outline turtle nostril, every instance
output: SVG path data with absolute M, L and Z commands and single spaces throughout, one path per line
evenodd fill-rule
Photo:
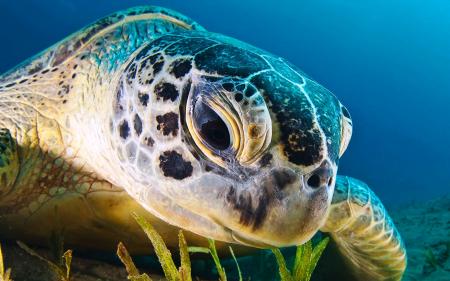
M 333 178 L 332 175 L 329 179 L 328 184 L 328 186 L 331 186 L 333 182 Z
M 333 169 L 332 168 L 328 161 L 324 161 L 319 167 L 307 175 L 305 179 L 307 179 L 306 184 L 309 187 L 315 189 L 332 186 L 334 179 Z
M 317 188 L 321 186 L 321 180 L 319 175 L 315 174 L 313 174 L 308 180 L 307 182 L 308 186 L 312 187 L 313 188 Z

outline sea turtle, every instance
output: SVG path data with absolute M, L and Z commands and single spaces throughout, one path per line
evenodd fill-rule
M 51 234 L 63 232 L 67 244 L 77 248 L 112 250 L 118 241 L 124 241 L 134 253 L 144 252 L 148 245 L 130 214 L 134 212 L 145 215 L 172 245 L 176 239 L 176 226 L 191 231 L 190 243 L 197 243 L 200 237 L 261 248 L 302 244 L 319 231 L 329 233 L 358 280 L 400 280 L 406 266 L 406 252 L 400 236 L 380 201 L 365 183 L 349 177 L 337 175 L 338 160 L 346 149 L 352 133 L 351 115 L 334 95 L 284 59 L 232 38 L 206 31 L 203 27 L 179 13 L 159 7 L 139 7 L 113 14 L 92 24 L 13 69 L 0 77 L 0 237 L 44 244 Z

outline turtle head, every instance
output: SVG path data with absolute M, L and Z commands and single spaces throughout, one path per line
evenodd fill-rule
M 324 223 L 333 193 L 339 157 L 347 147 L 351 134 L 351 120 L 349 114 L 334 95 L 280 58 L 233 39 L 209 33 L 199 33 L 194 36 L 167 35 L 151 43 L 137 54 L 123 71 L 115 106 L 116 110 L 117 138 L 124 138 L 121 161 L 125 162 L 122 169 L 128 173 L 127 183 L 122 184 L 140 204 L 157 216 L 170 223 L 207 237 L 259 247 L 295 245 L 309 240 Z M 120 108 L 133 111 L 124 117 L 118 113 Z

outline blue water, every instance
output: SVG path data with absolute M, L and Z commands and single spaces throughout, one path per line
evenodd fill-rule
M 450 78 L 450 4 L 444 0 L 388 0 L 264 1 L 249 0 L 205 1 L 198 0 L 182 1 L 93 1 L 33 0 L 11 1 L 1 0 L 0 5 L 0 72 L 3 72 L 89 23 L 114 11 L 137 5 L 153 4 L 171 8 L 190 16 L 209 30 L 229 35 L 250 43 L 286 58 L 298 66 L 337 95 L 350 111 L 354 122 L 354 134 L 348 150 L 341 162 L 339 173 L 359 178 L 368 183 L 388 206 L 412 200 L 424 200 L 449 193 L 450 187 Z

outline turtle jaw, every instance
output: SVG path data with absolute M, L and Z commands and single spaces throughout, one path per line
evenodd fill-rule
M 304 243 L 311 239 L 325 222 L 329 208 L 332 195 L 332 191 L 323 189 L 318 191 L 308 191 L 309 187 L 302 187 L 303 191 L 298 196 L 294 196 L 271 206 L 266 220 L 258 229 L 246 227 L 232 228 L 232 237 L 237 243 L 259 248 L 280 247 L 299 245 Z
M 210 173 L 188 183 L 181 188 L 177 186 L 166 185 L 167 193 L 160 199 L 155 198 L 155 192 L 160 194 L 161 190 L 148 190 L 147 200 L 141 201 L 142 205 L 147 205 L 147 209 L 165 221 L 205 237 L 227 242 L 235 243 L 258 248 L 281 247 L 301 244 L 309 240 L 319 229 L 324 223 L 329 208 L 334 186 L 325 186 L 317 188 L 312 188 L 307 184 L 308 178 L 313 172 L 302 174 L 299 170 L 277 166 L 252 176 L 245 182 Z M 161 206 L 157 206 L 158 202 L 166 202 Z M 318 167 L 315 171 L 324 167 Z
M 309 240 L 323 225 L 327 216 L 334 188 L 334 180 L 328 185 L 313 187 L 307 184 L 310 178 L 318 174 L 335 178 L 336 172 L 336 166 L 329 167 L 328 160 L 324 160 L 318 167 L 313 168 L 308 172 L 304 172 L 278 157 L 273 157 L 274 165 L 269 167 L 257 170 L 245 179 L 232 177 L 225 170 L 208 172 L 194 179 L 185 180 L 175 185 L 175 180 L 169 180 L 164 184 L 152 184 L 138 187 L 132 195 L 149 212 L 164 221 L 202 236 L 225 242 L 235 243 L 257 248 L 283 247 L 302 244 Z

